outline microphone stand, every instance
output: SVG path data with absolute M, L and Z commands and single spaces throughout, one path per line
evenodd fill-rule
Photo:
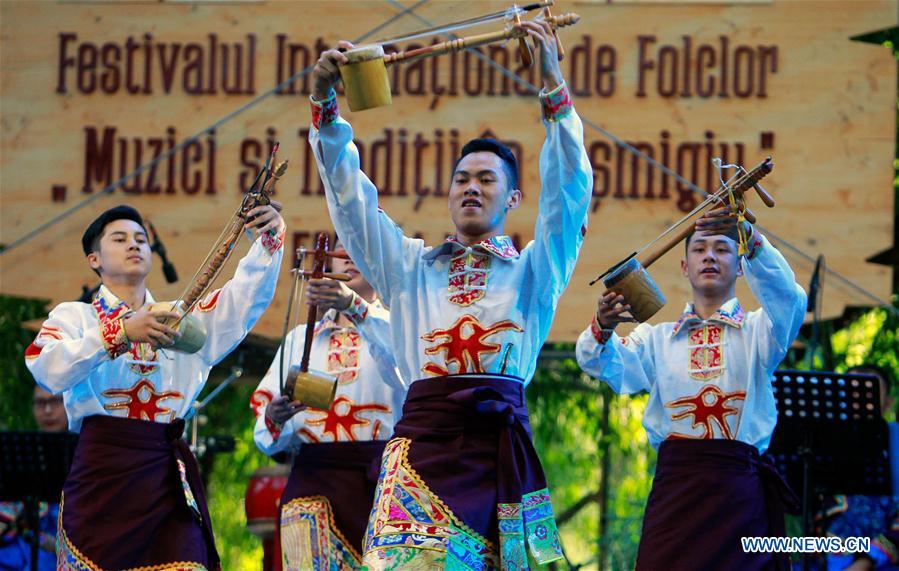
M 178 281 L 178 277 L 177 272 L 174 266 L 167 257 L 167 251 L 159 236 L 159 235 L 152 223 L 148 219 L 146 223 L 153 236 L 151 251 L 157 253 L 161 259 L 163 272 L 167 283 L 174 283 Z
M 244 370 L 240 367 L 236 366 L 231 368 L 231 373 L 225 380 L 200 402 L 196 402 L 192 405 L 191 409 L 185 417 L 185 422 L 191 422 L 191 436 L 190 449 L 198 457 L 203 455 L 206 451 L 206 446 L 197 444 L 199 440 L 198 433 L 200 411 L 204 408 L 230 384 L 242 376 Z
M 807 311 L 812 313 L 812 329 L 809 341 L 808 358 L 808 371 L 815 371 L 815 364 L 814 360 L 819 338 L 820 314 L 820 307 L 823 296 L 823 283 L 821 279 L 825 265 L 824 256 L 820 254 L 816 261 L 815 267 L 809 287 L 809 294 Z

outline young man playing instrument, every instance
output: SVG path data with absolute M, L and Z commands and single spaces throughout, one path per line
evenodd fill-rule
M 802 325 L 807 298 L 784 257 L 756 230 L 744 222 L 749 248 L 747 256 L 738 255 L 736 218 L 727 207 L 706 212 L 686 242 L 686 259 L 681 262 L 682 271 L 692 287 L 693 300 L 676 323 L 641 324 L 626 338 L 613 333 L 619 323 L 631 320 L 624 298 L 612 292 L 602 295 L 592 324 L 580 335 L 576 348 L 577 359 L 583 370 L 609 384 L 619 395 L 646 391 L 650 394 L 643 420 L 651 445 L 659 451 L 657 468 L 646 510 L 636 565 L 638 570 L 667 570 L 770 569 L 788 564 L 771 553 L 744 553 L 740 537 L 784 535 L 783 500 L 794 499 L 772 466 L 760 458 L 769 443 L 778 417 L 770 380 Z M 746 314 L 735 296 L 736 279 L 743 274 L 762 308 Z
M 374 507 L 366 535 L 364 562 L 370 569 L 518 569 L 527 567 L 526 545 L 537 562 L 546 563 L 562 556 L 544 475 L 531 441 L 524 391 L 534 372 L 539 351 L 548 334 L 559 298 L 570 279 L 585 232 L 593 177 L 583 144 L 583 130 L 562 77 L 555 40 L 547 23 L 524 22 L 521 26 L 540 49 L 541 95 L 546 136 L 540 162 L 542 185 L 534 239 L 520 253 L 503 233 L 506 216 L 521 200 L 516 159 L 509 149 L 493 140 L 477 139 L 465 145 L 454 170 L 447 198 L 456 234 L 435 248 L 408 237 L 378 208 L 377 189 L 361 171 L 350 125 L 339 117 L 333 87 L 339 79 L 337 65 L 347 60 L 338 49 L 323 53 L 314 70 L 312 146 L 324 184 L 332 220 L 348 252 L 391 310 L 392 345 L 403 380 L 412 382 L 395 433 L 385 449 Z
M 75 457 L 63 491 L 57 556 L 60 570 L 152 568 L 156 569 L 203 570 L 220 568 L 197 464 L 182 437 L 185 415 L 203 387 L 212 366 L 233 350 L 257 321 L 273 297 L 283 251 L 284 221 L 272 206 L 259 206 L 249 211 L 246 229 L 256 232 L 256 241 L 238 265 L 233 279 L 201 301 L 192 313 L 209 332 L 203 347 L 193 355 L 164 350 L 179 334 L 160 320 L 179 317 L 175 312 L 149 310 L 154 300 L 146 286 L 152 257 L 141 215 L 129 206 L 118 206 L 101 214 L 86 230 L 81 241 L 89 266 L 100 275 L 103 283 L 93 303 L 65 302 L 53 309 L 34 342 L 26 349 L 26 364 L 40 385 L 55 394 L 63 393 L 71 431 L 81 432 Z
M 390 342 L 389 314 L 379 301 L 372 287 L 349 259 L 333 258 L 332 271 L 352 276 L 346 284 L 332 279 L 311 279 L 306 287 L 308 301 L 327 311 L 316 324 L 310 356 L 310 368 L 337 376 L 338 385 L 334 402 L 329 410 L 313 409 L 279 395 L 282 378 L 290 365 L 299 363 L 304 350 L 306 324 L 290 331 L 252 398 L 251 404 L 257 417 L 254 438 L 259 449 L 269 455 L 287 452 L 294 456 L 292 470 L 280 504 L 281 551 L 285 569 L 360 569 L 364 534 L 375 492 L 375 474 L 386 443 L 401 412 L 406 389 L 398 374 Z M 288 352 L 281 372 L 281 351 Z

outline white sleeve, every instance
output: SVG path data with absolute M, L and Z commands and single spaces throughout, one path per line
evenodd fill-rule
M 326 104 L 331 106 L 334 114 L 321 126 L 313 124 L 309 134 L 309 139 L 326 192 L 326 199 L 332 221 L 339 237 L 353 261 L 383 299 L 390 305 L 393 295 L 400 290 L 404 281 L 409 274 L 407 264 L 414 263 L 424 246 L 423 241 L 405 237 L 400 229 L 378 206 L 378 190 L 361 170 L 358 151 L 353 142 L 353 132 L 350 124 L 336 115 L 336 100 L 329 99 Z M 313 106 L 322 104 L 313 101 Z
M 199 353 L 210 366 L 214 365 L 230 353 L 244 338 L 268 307 L 274 295 L 283 255 L 284 230 L 277 235 L 263 235 L 256 239 L 248 252 L 240 261 L 233 277 L 221 288 L 214 291 L 196 305 L 193 314 L 203 322 L 207 330 L 206 342 Z
M 751 254 L 742 259 L 742 269 L 751 290 L 762 306 L 762 311 L 749 313 L 747 319 L 757 320 L 754 330 L 755 340 L 762 363 L 769 371 L 773 371 L 783 359 L 802 325 L 807 305 L 807 296 L 804 290 L 796 283 L 794 274 L 785 258 L 764 236 L 755 231 L 751 238 L 754 242 Z
M 282 345 L 278 350 L 269 368 L 251 398 L 251 407 L 256 417 L 254 429 L 254 440 L 259 450 L 270 456 L 280 452 L 298 448 L 301 442 L 292 427 L 292 419 L 287 421 L 284 425 L 279 426 L 266 416 L 266 408 L 271 401 L 280 395 L 280 380 L 282 375 L 280 361 L 283 349 L 287 347 L 291 355 L 302 354 L 305 341 L 304 337 L 305 325 L 290 332 Z M 283 374 L 285 378 L 294 359 L 285 358 Z
M 127 351 L 121 317 L 124 312 L 113 317 L 106 323 L 101 322 L 98 326 L 84 327 L 77 303 L 63 303 L 52 310 L 36 338 L 25 351 L 26 365 L 39 385 L 52 393 L 57 394 L 69 389 L 88 378 L 93 369 Z M 112 341 L 108 344 L 104 339 L 104 333 Z
M 650 391 L 655 379 L 655 365 L 650 340 L 652 326 L 644 323 L 639 325 L 629 336 L 622 338 L 613 332 L 603 344 L 598 341 L 597 336 L 601 336 L 597 328 L 592 325 L 582 332 L 576 343 L 576 358 L 581 368 L 590 375 L 606 383 L 618 394 L 631 394 L 643 391 Z
M 593 183 L 593 173 L 584 145 L 583 126 L 570 101 L 566 85 L 562 84 L 554 91 L 540 96 L 544 110 L 544 122 L 546 137 L 540 156 L 541 187 L 538 214 L 535 227 L 534 250 L 530 258 L 535 274 L 541 282 L 540 297 L 555 305 L 571 278 L 586 230 Z

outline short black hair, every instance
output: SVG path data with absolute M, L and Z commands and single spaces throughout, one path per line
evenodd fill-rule
M 695 227 L 687 236 L 684 241 L 685 245 L 685 256 L 688 254 L 689 250 L 689 244 L 691 239 L 694 235 L 696 232 Z
M 86 229 L 82 237 L 82 245 L 85 256 L 99 249 L 99 242 L 103 235 L 106 226 L 114 221 L 123 219 L 134 221 L 143 228 L 146 234 L 146 228 L 142 218 L 138 211 L 132 207 L 127 205 L 119 205 L 107 210 L 98 216 Z
M 685 248 L 685 257 L 689 252 L 689 246 L 691 239 L 695 236 L 696 232 L 695 226 L 694 228 L 687 236 L 684 240 Z
M 459 163 L 467 155 L 478 152 L 489 152 L 495 154 L 502 160 L 504 169 L 509 185 L 509 189 L 518 189 L 519 180 L 518 175 L 518 165 L 516 157 L 509 147 L 494 139 L 490 138 L 478 138 L 471 140 L 463 146 L 459 157 L 454 164 L 452 174 L 454 175 Z

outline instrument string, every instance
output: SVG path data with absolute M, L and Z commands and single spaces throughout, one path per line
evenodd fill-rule
M 175 303 L 175 307 L 184 303 L 184 299 L 195 286 L 204 272 L 209 272 L 208 278 L 184 310 L 180 317 L 174 322 L 174 326 L 178 325 L 194 308 L 210 289 L 233 253 L 234 247 L 244 225 L 246 218 L 244 214 L 251 204 L 261 204 L 260 200 L 265 198 L 263 191 L 267 182 L 273 174 L 273 162 L 280 145 L 276 142 L 272 151 L 236 210 L 224 227 L 218 238 L 181 295 Z M 223 248 L 227 248 L 220 260 L 216 264 L 216 258 Z M 263 183 L 257 188 L 261 178 Z
M 302 276 L 306 252 L 305 248 L 300 248 L 297 254 L 297 261 L 296 266 L 293 270 L 294 276 L 290 295 L 288 299 L 288 305 L 282 335 L 282 343 L 280 355 L 279 371 L 280 373 L 279 378 L 280 393 L 283 394 L 286 382 L 286 378 L 284 368 L 285 352 L 289 354 L 291 359 L 293 355 L 293 344 L 294 340 L 292 336 L 289 343 L 287 340 L 288 336 L 295 327 L 297 321 L 291 319 L 293 311 L 292 311 L 295 301 L 298 301 L 297 292 Z
M 734 210 L 737 217 L 737 229 L 738 255 L 745 255 L 748 251 L 748 237 L 743 227 L 743 222 L 746 220 L 745 215 L 746 208 L 744 199 L 738 198 L 729 186 L 723 182 L 723 173 L 724 169 L 733 168 L 742 173 L 748 178 L 752 175 L 741 165 L 730 164 L 724 165 L 719 157 L 715 157 L 712 161 L 713 166 L 717 169 L 719 179 L 728 191 L 728 203 Z
M 455 22 L 390 38 L 379 40 L 375 43 L 379 45 L 402 42 L 451 32 L 470 28 L 482 24 L 506 18 L 524 12 L 517 7 L 513 7 L 508 10 L 491 14 Z
M 440 25 L 398 36 L 380 40 L 374 43 L 381 45 L 390 43 L 407 41 L 424 37 L 438 35 L 469 28 L 482 24 L 498 20 L 506 19 L 511 21 L 516 16 L 552 5 L 552 1 L 545 0 L 523 6 L 514 5 L 506 9 L 492 13 Z
M 660 235 L 639 249 L 636 253 L 637 256 L 672 233 L 681 225 L 693 217 L 710 204 L 722 201 L 722 193 L 726 192 L 728 188 L 728 184 L 732 182 L 735 177 L 740 176 L 737 174 L 726 182 L 721 181 L 722 186 L 713 193 L 706 195 L 708 196 L 688 213 L 673 224 Z

